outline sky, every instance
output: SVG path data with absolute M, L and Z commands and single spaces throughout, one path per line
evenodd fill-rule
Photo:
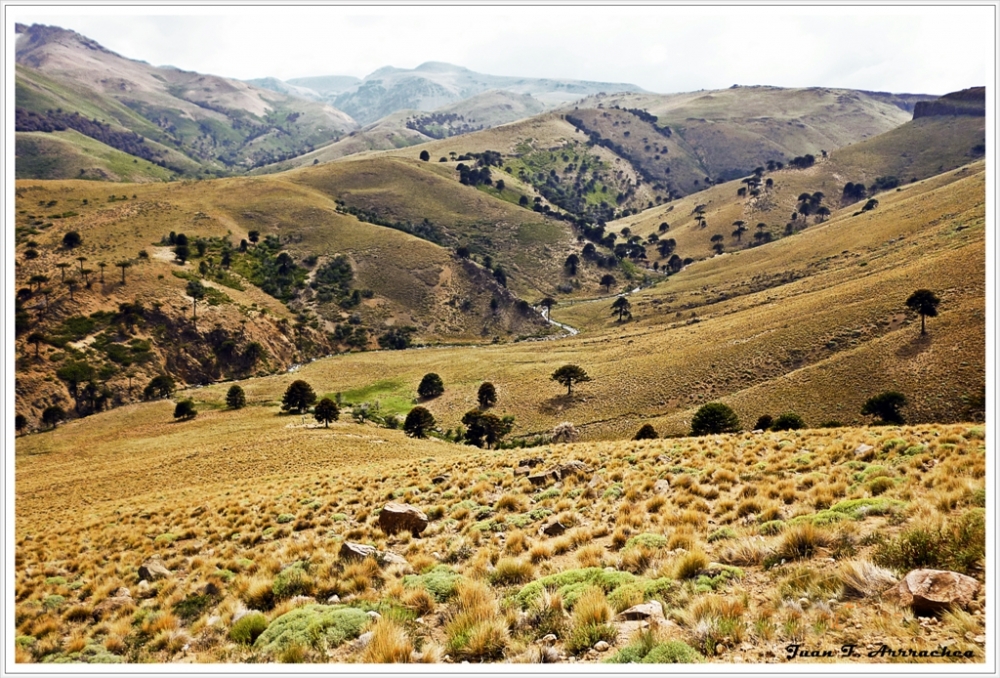
M 633 84 L 649 91 L 665 93 L 724 88 L 734 84 L 797 87 L 820 86 L 896 92 L 938 94 L 995 82 L 995 6 L 773 6 L 707 7 L 517 6 L 295 7 L 13 7 L 8 4 L 8 35 L 13 33 L 13 22 L 49 24 L 75 30 L 128 58 L 238 79 L 272 76 L 282 79 L 323 75 L 364 76 L 385 65 L 411 69 L 426 61 L 445 61 L 487 74 L 576 79 Z

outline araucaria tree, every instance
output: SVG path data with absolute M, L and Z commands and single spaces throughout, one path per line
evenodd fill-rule
M 906 306 L 921 315 L 921 335 L 926 335 L 925 322 L 925 317 L 937 317 L 937 310 L 940 300 L 931 290 L 925 289 L 918 289 L 906 300 Z
M 175 419 L 186 420 L 193 419 L 197 414 L 193 401 L 189 399 L 187 400 L 183 400 L 177 403 L 173 415 Z
M 206 290 L 203 284 L 198 280 L 190 280 L 186 286 L 186 292 L 188 296 L 192 297 L 193 301 L 193 322 L 196 322 L 197 301 L 204 298 L 206 294 Z
M 654 427 L 650 424 L 646 422 L 638 431 L 632 440 L 643 440 L 656 439 L 658 438 L 658 434 Z
M 514 416 L 499 417 L 490 413 L 485 413 L 479 410 L 471 410 L 464 415 L 461 421 L 466 428 L 464 436 L 467 443 L 482 448 L 491 448 L 510 432 L 513 426 Z
M 403 429 L 407 436 L 418 438 L 426 438 L 428 433 L 434 428 L 436 422 L 432 414 L 425 407 L 417 406 L 410 410 L 404 422 Z
M 246 404 L 245 394 L 242 388 L 238 385 L 232 385 L 227 393 L 226 402 L 228 407 L 235 410 L 243 408 Z
M 444 385 L 440 376 L 435 373 L 427 373 L 422 379 L 419 385 L 417 391 L 420 398 L 425 400 L 434 398 L 443 394 L 444 390 Z
M 590 381 L 591 379 L 583 369 L 576 365 L 569 365 L 565 365 L 559 368 L 551 375 L 551 379 L 567 387 L 568 391 L 568 395 L 572 395 L 572 384 Z
M 316 394 L 310 385 L 305 380 L 296 380 L 289 385 L 283 397 L 283 401 L 282 409 L 286 411 L 294 411 L 300 413 L 306 412 L 311 405 L 316 402 Z
M 631 305 L 627 298 L 623 296 L 619 296 L 612 305 L 612 314 L 618 313 L 618 321 L 621 322 L 626 315 L 630 318 L 632 317 L 631 311 Z
M 481 410 L 485 410 L 493 406 L 497 403 L 497 394 L 494 385 L 489 382 L 484 382 L 479 388 L 477 395 L 478 404 Z
M 610 292 L 610 287 L 616 284 L 616 280 L 613 275 L 609 274 L 605 274 L 600 281 L 600 285 L 605 287 L 607 292 Z
M 892 391 L 886 391 L 868 399 L 862 407 L 861 414 L 868 416 L 876 416 L 882 423 L 903 425 L 906 421 L 899 409 L 907 405 L 907 399 L 903 393 Z
M 696 413 L 692 419 L 692 435 L 696 436 L 732 432 L 738 432 L 740 428 L 740 422 L 735 412 L 727 405 L 717 402 L 713 402 L 702 406 Z
M 314 407 L 314 416 L 317 421 L 324 424 L 327 429 L 330 422 L 335 421 L 339 418 L 339 409 L 336 403 L 332 400 L 328 398 L 324 398 Z

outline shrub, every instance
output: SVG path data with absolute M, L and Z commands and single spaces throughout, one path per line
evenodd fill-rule
M 770 414 L 765 414 L 760 416 L 754 426 L 754 430 L 758 430 L 765 431 L 770 430 L 774 423 L 774 419 Z
M 422 379 L 419 385 L 417 391 L 420 398 L 425 400 L 437 397 L 444 393 L 444 385 L 440 376 L 435 373 L 427 373 Z
M 679 579 L 690 579 L 697 575 L 709 564 L 709 560 L 706 554 L 700 549 L 695 549 L 681 555 L 675 564 L 674 569 L 674 578 Z
M 246 404 L 245 394 L 242 388 L 238 385 L 232 385 L 227 393 L 226 402 L 228 407 L 235 410 L 243 408 Z
M 173 415 L 175 419 L 187 420 L 192 419 L 197 415 L 193 400 L 188 399 L 178 402 L 175 407 Z
M 824 532 L 816 528 L 812 522 L 804 522 L 799 524 L 791 526 L 784 531 L 782 540 L 778 546 L 775 556 L 778 560 L 782 559 L 793 560 L 812 557 L 818 548 L 826 547 L 829 543 L 829 536 Z
M 316 395 L 312 387 L 305 380 L 295 380 L 287 388 L 283 397 L 282 403 L 282 409 L 286 411 L 294 411 L 299 413 L 303 413 L 312 405 L 316 402 Z
M 160 399 L 169 397 L 174 392 L 175 384 L 171 377 L 167 375 L 159 375 L 151 380 L 144 389 L 143 394 L 145 400 Z
M 366 612 L 352 607 L 309 604 L 295 609 L 276 618 L 257 639 L 254 644 L 255 648 L 265 654 L 277 654 L 291 647 L 312 647 L 319 650 L 331 649 L 350 639 L 356 638 L 370 619 Z
M 444 565 L 438 565 L 420 575 L 408 575 L 403 578 L 403 585 L 410 588 L 421 587 L 429 592 L 437 602 L 442 603 L 447 601 L 455 594 L 457 585 L 462 579 L 461 575 L 457 573 L 449 567 Z
M 805 424 L 802 418 L 797 414 L 793 412 L 789 412 L 781 415 L 774 421 L 772 428 L 773 431 L 796 430 L 805 428 Z
M 652 642 L 645 640 L 645 636 L 630 644 L 603 662 L 616 664 L 625 663 L 664 664 L 693 663 L 701 663 L 706 660 L 693 648 L 682 641 L 675 640 L 661 643 L 657 643 L 654 636 Z
M 709 434 L 716 434 L 730 432 L 738 432 L 740 428 L 740 422 L 735 412 L 728 406 L 722 403 L 714 402 L 701 406 L 692 419 L 692 435 L 697 436 Z
M 246 645 L 252 645 L 257 639 L 266 629 L 268 625 L 265 615 L 260 612 L 252 612 L 243 616 L 232 626 L 229 636 L 232 641 Z
M 489 382 L 484 382 L 479 388 L 477 395 L 477 399 L 480 409 L 484 410 L 494 406 L 497 402 L 497 394 L 494 385 Z
M 652 425 L 647 423 L 643 425 L 635 435 L 633 440 L 641 440 L 658 439 L 658 433 Z
M 308 595 L 312 593 L 314 583 L 307 573 L 303 563 L 298 562 L 280 571 L 275 577 L 272 586 L 272 590 L 276 599 L 290 598 L 299 595 Z
M 529 561 L 524 561 L 512 558 L 503 558 L 495 565 L 495 570 L 491 572 L 489 577 L 490 583 L 496 586 L 502 586 L 518 584 L 523 584 L 532 579 L 535 573 L 534 568 Z
M 896 424 L 901 425 L 905 423 L 905 419 L 899 410 L 907 404 L 907 398 L 901 393 L 893 391 L 886 391 L 868 399 L 862 407 L 861 414 L 879 417 L 877 423 L 888 424 Z
M 409 663 L 414 648 L 404 628 L 397 622 L 387 617 L 383 617 L 377 622 L 372 630 L 373 636 L 366 647 L 362 658 L 364 662 L 381 664 L 392 663 Z
M 566 648 L 570 653 L 578 654 L 590 649 L 599 641 L 612 642 L 617 638 L 617 629 L 610 623 L 613 616 L 613 612 L 607 601 L 604 591 L 595 586 L 590 586 L 581 593 L 571 615 L 569 636 L 566 640 Z
M 956 520 L 934 525 L 918 525 L 905 530 L 896 538 L 877 544 L 873 554 L 873 560 L 876 564 L 901 570 L 928 568 L 951 570 L 967 574 L 979 568 L 985 553 L 985 511 L 977 508 L 969 511 Z

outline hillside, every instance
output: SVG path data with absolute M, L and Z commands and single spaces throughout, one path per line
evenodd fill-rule
M 486 75 L 450 64 L 438 62 L 427 62 L 413 69 L 404 69 L 388 66 L 379 69 L 354 84 L 350 84 L 350 79 L 338 76 L 299 78 L 287 83 L 313 89 L 323 100 L 346 112 L 361 124 L 368 124 L 400 110 L 434 111 L 491 90 L 501 90 L 516 95 L 529 95 L 548 108 L 565 104 L 585 96 L 602 92 L 643 91 L 633 84 Z
M 82 35 L 56 27 L 18 25 L 16 99 L 18 131 L 48 131 L 46 127 L 69 127 L 183 175 L 240 171 L 303 153 L 339 138 L 358 127 L 349 116 L 331 106 L 262 89 L 235 80 L 146 64 L 117 55 Z

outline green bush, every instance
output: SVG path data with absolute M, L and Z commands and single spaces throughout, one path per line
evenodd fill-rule
M 937 526 L 915 526 L 901 532 L 898 537 L 877 544 L 873 554 L 873 561 L 881 566 L 904 570 L 927 568 L 950 570 L 967 574 L 979 568 L 985 555 L 985 510 L 976 507 L 959 518 Z
M 636 663 L 664 664 L 671 663 L 699 663 L 704 662 L 704 658 L 692 647 L 681 641 L 658 642 L 653 633 L 645 632 L 639 638 L 623 648 L 602 663 L 613 664 Z
M 696 436 L 733 432 L 738 432 L 740 428 L 740 422 L 735 412 L 727 405 L 717 402 L 713 402 L 702 406 L 693 417 L 691 435 Z
M 434 596 L 435 600 L 440 603 L 447 602 L 455 593 L 456 587 L 462 577 L 448 566 L 438 565 L 420 575 L 408 575 L 403 578 L 403 585 L 410 588 L 422 587 Z
M 273 580 L 272 591 L 276 599 L 290 598 L 299 595 L 307 595 L 311 593 L 313 587 L 313 583 L 306 571 L 303 562 L 298 562 L 280 571 Z
M 254 648 L 265 654 L 275 655 L 290 647 L 312 647 L 318 650 L 325 650 L 334 648 L 346 641 L 357 637 L 364 626 L 369 623 L 370 618 L 365 611 L 352 607 L 312 604 L 294 609 L 271 622 L 254 643 Z
M 667 538 L 662 535 L 651 533 L 642 533 L 628 540 L 623 550 L 637 546 L 660 549 L 665 547 L 668 542 Z
M 268 625 L 265 615 L 259 612 L 252 612 L 245 615 L 236 622 L 231 629 L 229 636 L 232 641 L 246 645 L 252 645 L 257 639 L 266 629 Z
M 562 591 L 564 587 L 574 584 L 584 583 L 598 586 L 608 595 L 620 586 L 636 581 L 636 577 L 630 573 L 618 571 L 607 571 L 602 568 L 593 567 L 570 570 L 544 577 L 525 586 L 514 597 L 522 609 L 526 609 L 534 599 L 541 595 L 544 589 L 558 589 Z

